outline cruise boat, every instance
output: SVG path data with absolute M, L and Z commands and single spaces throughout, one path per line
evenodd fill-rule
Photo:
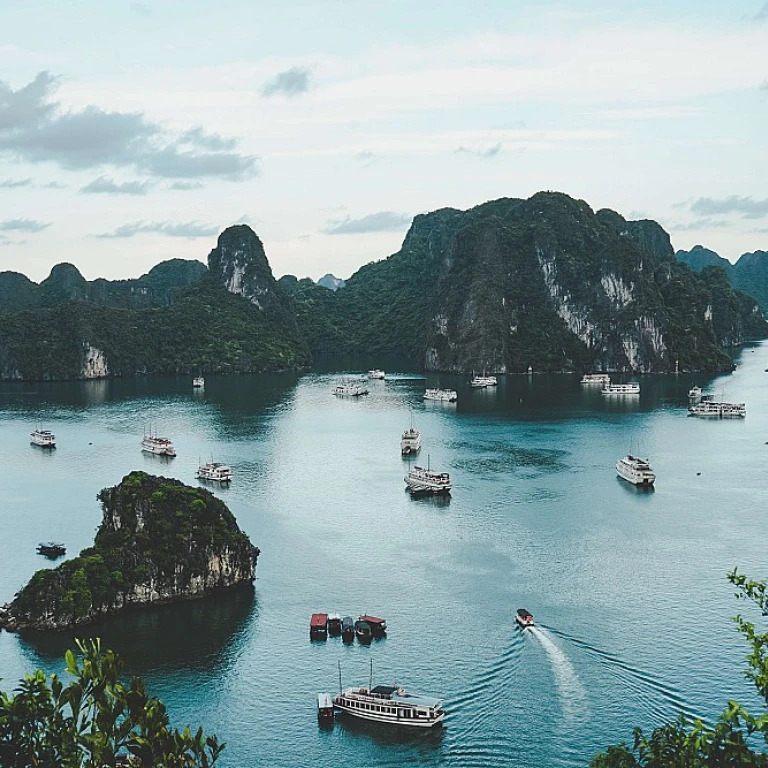
M 56 448 L 56 439 L 54 434 L 48 430 L 36 429 L 30 433 L 30 443 L 45 448 Z
M 602 395 L 613 396 L 636 396 L 640 394 L 640 383 L 632 382 L 627 384 L 606 384 L 602 390 Z
M 736 403 L 717 402 L 710 400 L 702 400 L 700 403 L 689 406 L 689 415 L 704 418 L 746 418 L 746 407 L 744 403 Z
M 328 634 L 331 636 L 337 636 L 341 635 L 342 631 L 342 622 L 341 618 L 338 613 L 333 613 L 328 616 L 327 624 Z
M 193 380 L 193 388 L 204 388 L 205 384 L 205 382 L 204 377 L 200 376 L 199 377 L 195 377 Z
M 315 639 L 327 639 L 328 632 L 327 627 L 328 615 L 325 613 L 312 613 L 310 621 L 310 638 Z
M 594 385 L 601 385 L 606 386 L 610 385 L 611 381 L 609 374 L 605 373 L 585 373 L 581 380 L 581 384 Z
M 481 376 L 473 376 L 470 382 L 470 387 L 475 388 L 484 388 L 497 386 L 497 378 L 494 376 L 488 376 L 485 375 Z
M 66 554 L 66 549 L 64 545 L 56 542 L 47 542 L 38 544 L 37 549 L 37 553 L 49 558 L 50 559 L 55 559 Z
M 517 609 L 515 619 L 518 625 L 523 629 L 534 626 L 534 619 L 532 614 L 525 609 Z
M 458 397 L 457 392 L 453 390 L 446 390 L 439 388 L 427 388 L 423 396 L 423 400 L 429 400 L 447 402 L 455 402 Z
M 176 452 L 170 439 L 150 435 L 145 435 L 141 443 L 142 451 L 157 455 L 163 455 L 171 457 L 176 457 Z
M 342 397 L 346 396 L 353 397 L 357 397 L 369 394 L 368 388 L 361 384 L 353 383 L 341 383 L 343 384 L 338 384 L 333 387 L 332 392 L 334 395 Z
M 200 464 L 197 471 L 196 476 L 199 480 L 209 481 L 223 483 L 230 483 L 233 477 L 233 474 L 230 466 L 219 462 L 209 462 L 211 463 Z
M 702 398 L 702 390 L 699 386 L 694 386 L 689 390 L 688 394 L 688 398 L 691 403 L 697 403 L 701 402 Z
M 421 446 L 421 435 L 419 430 L 414 427 L 412 412 L 411 415 L 411 422 L 410 427 L 403 432 L 401 439 L 401 455 L 405 456 L 418 453 Z
M 416 466 L 410 469 L 404 479 L 409 491 L 414 495 L 419 494 L 446 494 L 450 493 L 452 486 L 448 472 L 440 472 L 434 471 L 429 468 L 424 468 Z
M 331 727 L 334 722 L 334 713 L 335 715 L 333 700 L 332 696 L 328 693 L 318 694 L 318 711 L 317 709 L 318 722 L 321 727 Z
M 643 486 L 648 487 L 653 486 L 656 478 L 650 464 L 647 460 L 636 457 L 630 454 L 620 459 L 616 464 L 616 470 L 618 475 L 623 479 L 637 486 Z
M 401 687 L 381 685 L 369 688 L 359 687 L 350 687 L 338 694 L 334 700 L 334 706 L 339 711 L 361 719 L 404 726 L 428 728 L 433 727 L 441 723 L 446 715 L 440 699 L 412 694 Z
M 373 369 L 368 371 L 368 376 L 370 379 L 385 380 L 385 371 L 378 369 Z

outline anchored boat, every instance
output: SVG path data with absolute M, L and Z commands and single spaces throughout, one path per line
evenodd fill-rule
M 323 640 L 327 639 L 327 629 L 328 615 L 325 613 L 314 613 L 311 615 L 310 626 L 310 638 Z
M 30 443 L 45 448 L 56 448 L 56 439 L 54 434 L 48 430 L 36 429 L 30 433 Z
M 344 397 L 357 397 L 369 394 L 368 388 L 360 384 L 352 383 L 341 383 L 343 384 L 338 384 L 333 387 L 332 392 L 335 396 Z
M 446 390 L 439 388 L 427 388 L 423 396 L 423 400 L 429 400 L 445 402 L 455 402 L 458 397 L 457 392 L 453 390 Z
M 155 436 L 151 435 L 145 435 L 141 443 L 142 451 L 156 455 L 164 455 L 170 457 L 176 457 L 176 452 L 170 439 L 162 437 Z
M 581 384 L 592 385 L 601 385 L 605 386 L 610 385 L 611 381 L 609 374 L 605 373 L 585 373 L 581 380 Z
M 602 390 L 602 395 L 613 396 L 636 396 L 640 394 L 640 384 L 635 382 L 624 384 L 607 384 Z
M 616 467 L 617 474 L 623 479 L 637 486 L 643 486 L 648 487 L 653 486 L 656 477 L 648 460 L 639 458 L 630 454 L 622 458 L 617 462 Z
M 342 618 L 342 638 L 345 643 L 349 643 L 354 642 L 355 634 L 354 620 L 349 615 Z
M 339 636 L 342 632 L 342 622 L 341 618 L 337 613 L 333 613 L 328 616 L 327 625 L 328 634 L 331 636 Z
M 700 403 L 689 406 L 689 415 L 704 418 L 746 418 L 746 407 L 744 403 L 734 403 L 718 402 L 703 399 Z
M 195 377 L 193 380 L 193 388 L 204 388 L 205 384 L 205 382 L 204 377 L 200 376 L 199 377 Z
M 328 693 L 318 694 L 318 711 L 317 709 L 318 723 L 322 726 L 332 726 L 334 722 L 334 706 L 332 696 Z
M 211 463 L 200 464 L 197 471 L 196 475 L 199 480 L 223 483 L 228 483 L 232 481 L 233 474 L 230 466 L 219 462 L 209 462 Z
M 440 699 L 408 693 L 403 687 L 380 685 L 371 688 L 359 687 L 350 687 L 340 692 L 334 699 L 334 705 L 337 710 L 361 719 L 404 726 L 430 728 L 440 724 L 446 716 Z
M 446 494 L 450 493 L 452 486 L 450 479 L 449 473 L 433 471 L 429 467 L 429 456 L 427 469 L 417 466 L 410 469 L 404 479 L 407 486 L 412 495 L 423 494 Z
M 497 378 L 494 376 L 488 376 L 485 375 L 481 376 L 473 376 L 470 382 L 470 387 L 475 388 L 484 388 L 497 386 Z
M 411 422 L 410 427 L 403 432 L 401 439 L 401 455 L 405 456 L 408 455 L 415 454 L 420 450 L 421 444 L 421 435 L 419 430 L 414 427 L 413 420 L 413 415 L 411 411 Z
M 368 371 L 368 377 L 371 379 L 384 380 L 386 375 L 384 371 L 379 369 L 373 369 Z
M 37 553 L 45 556 L 51 559 L 55 559 L 66 554 L 66 549 L 64 545 L 56 542 L 47 542 L 38 544 L 37 549 Z

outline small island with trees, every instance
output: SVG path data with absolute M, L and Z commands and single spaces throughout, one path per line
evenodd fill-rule
M 38 570 L 8 606 L 0 610 L 0 625 L 11 631 L 26 629 L 52 630 L 87 624 L 130 607 L 200 597 L 219 589 L 252 584 L 259 551 L 240 528 L 228 507 L 207 490 L 188 486 L 177 480 L 133 471 L 116 486 L 104 489 L 97 495 L 103 509 L 103 518 L 93 545 L 54 569 Z

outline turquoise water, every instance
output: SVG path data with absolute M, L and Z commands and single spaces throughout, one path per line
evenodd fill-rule
M 497 390 L 470 391 L 466 379 L 442 376 L 439 384 L 459 389 L 458 405 L 423 403 L 424 380 L 408 372 L 370 384 L 371 395 L 358 401 L 338 400 L 329 393 L 339 374 L 208 377 L 201 393 L 184 377 L 59 384 L 0 384 L 0 458 L 4 488 L 0 513 L 0 602 L 5 602 L 45 561 L 34 553 L 38 540 L 61 539 L 72 553 L 90 544 L 101 516 L 95 493 L 137 468 L 193 483 L 198 457 L 228 462 L 236 475 L 230 489 L 217 490 L 261 551 L 255 588 L 117 617 L 89 630 L 120 652 L 169 708 L 174 725 L 201 724 L 227 742 L 222 766 L 326 766 L 342 760 L 348 766 L 584 766 L 595 751 L 683 711 L 712 720 L 732 696 L 754 706 L 757 699 L 742 675 L 746 648 L 729 619 L 739 608 L 724 574 L 736 564 L 756 577 L 768 577 L 764 468 L 768 455 L 768 345 L 743 349 L 735 374 L 721 377 L 643 377 L 640 401 L 607 400 L 572 377 L 501 377 Z M 371 658 L 375 680 L 446 699 L 446 727 L 425 734 L 345 721 L 327 732 L 317 728 L 316 693 L 337 690 L 339 660 L 345 685 L 367 684 Z M 57 672 L 73 633 L 23 636 L 0 633 L 0 689 L 39 666 Z M 450 471 L 455 487 L 450 500 L 412 500 L 404 490 L 399 441 L 411 408 L 424 440 L 420 461 Z M 368 646 L 308 641 L 308 616 L 317 610 L 385 615 L 389 636 Z M 686 417 L 686 392 L 694 382 L 747 405 L 747 420 L 710 422 Z M 656 491 L 642 494 L 615 477 L 614 461 L 629 450 L 649 457 L 658 476 Z M 140 453 L 141 435 L 150 427 L 172 438 L 179 454 L 173 461 Z M 37 425 L 54 430 L 60 447 L 50 453 L 28 445 L 28 432 Z M 518 606 L 532 611 L 540 627 L 534 632 L 517 631 L 513 615 Z M 394 370 L 392 360 L 360 363 L 358 371 L 376 364 Z

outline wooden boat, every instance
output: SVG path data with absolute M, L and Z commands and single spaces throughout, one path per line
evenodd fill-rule
M 310 622 L 310 637 L 313 639 L 327 639 L 327 629 L 328 615 L 325 613 L 313 613 Z
M 56 542 L 47 542 L 38 544 L 37 551 L 38 554 L 42 554 L 50 559 L 55 559 L 66 554 L 66 549 L 64 545 Z
M 327 626 L 328 634 L 331 636 L 339 636 L 342 632 L 342 622 L 340 616 L 335 613 L 328 616 Z
M 355 631 L 354 620 L 349 616 L 345 616 L 342 620 L 342 637 L 343 641 L 348 643 L 354 641 Z
M 363 620 L 359 620 L 354 623 L 355 633 L 359 642 L 364 643 L 370 643 L 372 638 L 372 632 L 370 624 Z
M 385 619 L 369 615 L 368 614 L 359 616 L 359 621 L 367 623 L 370 627 L 373 636 L 382 636 L 386 634 L 386 623 Z
M 318 694 L 318 708 L 317 713 L 319 726 L 332 726 L 334 722 L 334 704 L 331 695 L 327 693 Z

